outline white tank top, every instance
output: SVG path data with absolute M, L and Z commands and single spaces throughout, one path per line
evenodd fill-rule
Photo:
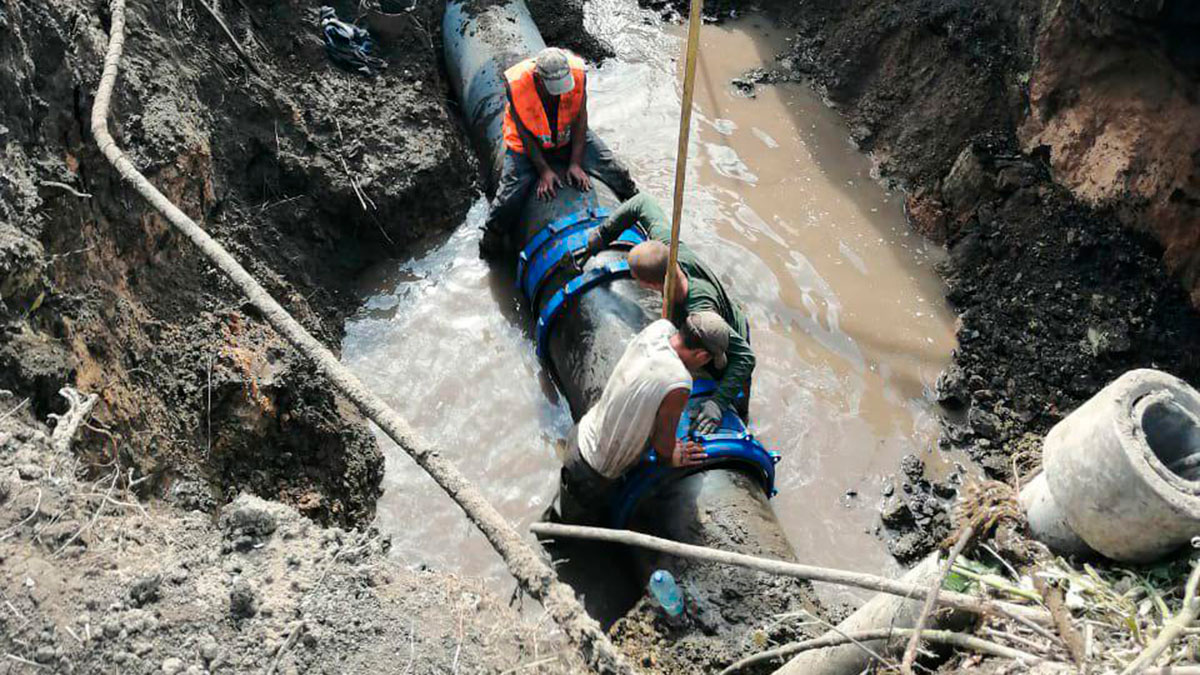
M 630 342 L 607 382 L 601 398 L 581 419 L 578 426 L 578 442 L 582 456 L 593 469 L 607 478 L 615 479 L 635 464 L 648 446 L 660 404 L 669 393 L 678 389 L 691 391 L 692 377 L 668 341 L 677 330 L 668 320 L 660 319 L 649 325 Z

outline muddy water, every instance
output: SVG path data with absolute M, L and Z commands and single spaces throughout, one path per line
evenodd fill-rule
M 751 413 L 754 430 L 766 445 L 783 453 L 775 507 L 802 561 L 879 572 L 891 562 L 874 532 L 881 484 L 909 451 L 927 456 L 937 428 L 931 388 L 953 349 L 952 318 L 941 302 L 943 291 L 931 267 L 934 253 L 904 225 L 900 194 L 884 192 L 871 178 L 869 162 L 849 144 L 847 130 L 810 90 L 800 84 L 761 88 L 754 99 L 737 95 L 728 80 L 770 60 L 784 46 L 779 36 L 752 20 L 703 30 L 684 236 L 728 282 L 748 310 L 758 359 Z M 348 324 L 343 358 L 479 483 L 504 514 L 520 527 L 532 521 L 553 496 L 557 467 L 553 447 L 572 424 L 566 407 L 548 384 L 504 281 L 495 279 L 475 256 L 481 202 L 454 234 L 411 259 L 382 267 L 368 279 L 363 310 Z M 669 204 L 679 101 L 679 63 L 662 57 L 679 53 L 680 34 L 622 0 L 597 0 L 588 8 L 591 29 L 611 42 L 619 55 L 590 74 L 590 119 L 647 191 Z M 378 522 L 394 538 L 396 554 L 406 561 L 503 578 L 503 567 L 448 499 L 429 486 L 413 463 L 392 448 Z

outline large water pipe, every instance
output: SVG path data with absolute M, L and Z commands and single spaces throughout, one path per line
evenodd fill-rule
M 503 71 L 546 46 L 523 0 L 449 1 L 442 23 L 446 66 L 488 186 L 496 183 L 504 150 L 501 129 L 505 105 Z M 721 463 L 693 473 L 674 475 L 634 507 L 628 521 L 631 528 L 684 542 L 788 560 L 795 559 L 760 478 L 741 467 Z M 571 295 L 542 341 L 543 356 L 577 421 L 599 398 L 608 377 L 628 342 L 658 314 L 659 298 L 625 278 L 610 278 Z M 753 572 L 641 557 L 642 572 L 651 567 L 668 567 L 680 576 L 704 618 L 706 634 L 721 634 L 756 621 L 755 603 L 780 596 L 779 582 Z M 551 201 L 528 200 L 513 245 L 519 251 L 547 225 L 579 213 L 614 207 L 617 203 L 610 188 L 594 180 L 595 189 L 585 195 L 564 186 Z M 531 316 L 538 316 L 552 296 L 574 276 L 567 270 L 551 273 L 529 307 Z M 585 273 L 623 263 L 624 252 L 611 249 L 591 258 Z

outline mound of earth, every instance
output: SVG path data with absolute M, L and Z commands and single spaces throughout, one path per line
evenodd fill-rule
M 140 503 L 131 490 L 128 468 L 112 456 L 96 480 L 77 480 L 78 457 L 54 448 L 45 429 L 16 414 L 0 422 L 0 591 L 4 600 L 0 618 L 0 646 L 10 667 L 77 673 L 197 673 L 496 672 L 537 662 L 552 672 L 573 672 L 579 665 L 550 624 L 514 610 L 475 580 L 401 566 L 387 556 L 388 542 L 375 531 L 323 528 L 287 506 L 244 494 L 222 508 L 217 515 L 185 510 L 164 502 Z

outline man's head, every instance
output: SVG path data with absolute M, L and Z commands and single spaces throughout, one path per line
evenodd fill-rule
M 630 251 L 627 258 L 632 278 L 642 286 L 659 292 L 663 292 L 669 258 L 669 248 L 664 244 L 656 240 L 650 240 L 634 246 Z
M 335 11 L 331 6 L 321 6 L 319 9 L 319 21 L 323 23 L 330 20 L 335 20 L 337 19 Z
M 542 50 L 535 58 L 535 73 L 538 79 L 549 94 L 556 96 L 560 96 L 569 92 L 574 88 L 575 84 L 568 59 L 567 52 L 558 48 L 550 47 Z
M 711 362 L 718 370 L 726 368 L 727 362 L 726 351 L 729 343 L 730 329 L 720 315 L 710 311 L 703 311 L 688 315 L 678 333 L 672 341 L 672 346 L 688 370 L 697 370 Z

